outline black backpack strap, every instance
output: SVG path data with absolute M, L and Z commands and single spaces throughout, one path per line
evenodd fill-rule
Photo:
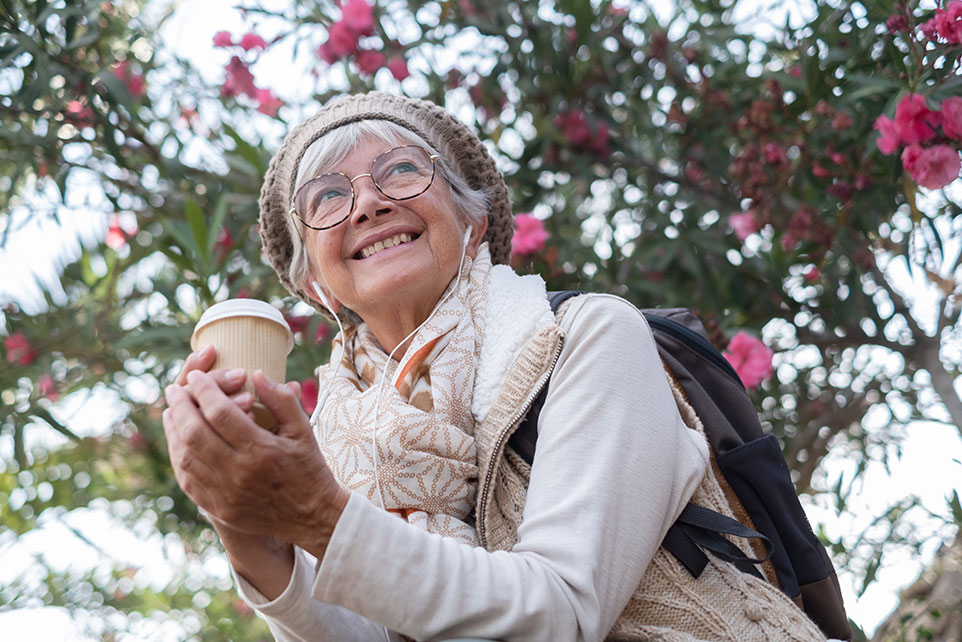
M 745 526 L 736 520 L 709 509 L 694 504 L 688 503 L 666 534 L 662 544 L 695 578 L 699 577 L 707 563 L 707 557 L 704 550 L 708 550 L 718 557 L 734 565 L 741 570 L 761 578 L 761 574 L 754 565 L 769 560 L 773 551 L 773 544 L 766 536 Z M 764 558 L 751 558 L 726 538 L 722 534 L 751 539 L 760 539 L 764 544 L 766 552 Z
M 537 439 L 537 425 L 539 416 L 547 394 L 547 383 L 532 403 L 523 421 L 509 439 L 508 445 L 530 465 L 533 463 Z M 574 290 L 558 291 L 548 292 L 548 301 L 552 312 L 556 313 L 562 303 L 573 297 L 584 293 L 586 291 Z

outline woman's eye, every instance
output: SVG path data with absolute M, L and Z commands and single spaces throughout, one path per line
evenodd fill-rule
M 345 196 L 344 192 L 341 190 L 332 188 L 324 191 L 320 193 L 317 200 L 322 202 L 328 200 Z
M 399 162 L 392 167 L 391 173 L 396 173 L 419 172 L 419 168 L 413 163 L 408 161 Z

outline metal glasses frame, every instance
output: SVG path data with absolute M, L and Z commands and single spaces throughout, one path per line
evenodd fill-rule
M 292 195 L 289 215 L 295 216 L 303 225 L 313 230 L 322 231 L 331 229 L 342 223 L 351 216 L 355 208 L 357 195 L 354 185 L 355 181 L 366 176 L 371 178 L 373 184 L 379 193 L 393 201 L 403 201 L 415 198 L 426 192 L 431 186 L 437 173 L 437 163 L 438 155 L 430 154 L 422 145 L 408 144 L 394 147 L 379 154 L 372 160 L 370 169 L 383 157 L 398 150 L 413 147 L 420 149 L 428 153 L 432 168 L 431 178 L 423 189 L 415 194 L 401 198 L 395 198 L 386 193 L 374 178 L 371 172 L 360 174 L 352 178 L 341 172 L 330 172 L 316 176 L 306 182 Z M 351 187 L 352 197 L 351 205 L 344 217 L 332 224 L 320 227 L 312 225 L 297 213 L 295 203 L 297 194 L 308 185 L 315 180 L 329 176 L 337 176 L 342 176 L 348 180 Z

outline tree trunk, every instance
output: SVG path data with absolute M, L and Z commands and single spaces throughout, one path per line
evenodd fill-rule
M 943 545 L 930 568 L 924 571 L 916 582 L 902 592 L 899 605 L 875 633 L 872 642 L 904 641 L 909 642 L 959 642 L 962 638 L 962 532 L 960 532 L 952 545 Z

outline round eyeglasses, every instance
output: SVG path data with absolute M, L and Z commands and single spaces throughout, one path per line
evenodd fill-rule
M 300 187 L 293 196 L 289 213 L 297 217 L 308 227 L 315 230 L 325 230 L 335 227 L 347 219 L 353 211 L 356 200 L 355 181 L 365 176 L 369 176 L 377 190 L 386 197 L 395 201 L 407 200 L 423 194 L 432 184 L 436 171 L 435 161 L 439 158 L 418 145 L 403 145 L 379 154 L 372 162 L 369 173 L 357 175 L 353 179 L 340 172 L 326 173 L 312 179 Z

